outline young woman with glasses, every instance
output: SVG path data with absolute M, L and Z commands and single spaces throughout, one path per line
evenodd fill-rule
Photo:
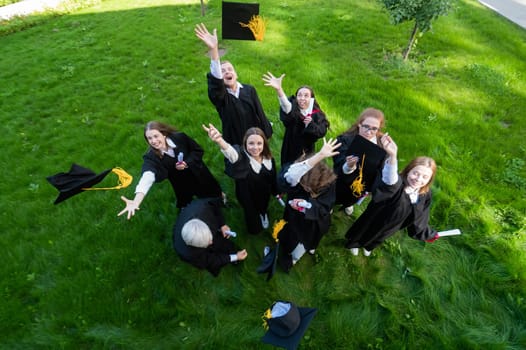
M 365 190 L 362 195 L 357 197 L 350 186 L 360 174 L 359 168 L 361 160 L 359 156 L 352 153 L 351 145 L 357 134 L 358 135 L 379 146 L 382 147 L 380 140 L 384 134 L 381 130 L 385 127 L 385 118 L 382 111 L 374 108 L 366 108 L 360 115 L 355 123 L 346 131 L 336 138 L 340 144 L 339 154 L 333 157 L 334 170 L 338 177 L 336 184 L 336 204 L 342 205 L 346 214 L 351 215 L 353 211 L 353 205 L 374 189 L 375 180 L 365 184 Z M 376 172 L 380 174 L 382 167 L 380 163 Z

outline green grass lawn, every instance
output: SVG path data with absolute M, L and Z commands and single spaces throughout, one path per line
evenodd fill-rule
M 432 244 L 411 240 L 402 231 L 368 257 L 354 257 L 341 245 L 344 233 L 364 207 L 358 207 L 352 219 L 336 210 L 330 232 L 322 241 L 315 257 L 305 256 L 289 274 L 279 271 L 270 282 L 256 272 L 264 246 L 271 243 L 270 234 L 246 236 L 241 211 L 234 199 L 233 182 L 222 173 L 223 157 L 199 126 L 203 123 L 221 124 L 206 94 L 206 73 L 210 66 L 204 46 L 192 33 L 196 22 L 221 29 L 221 1 L 209 0 L 205 17 L 201 17 L 198 0 L 110 0 L 58 17 L 49 14 L 0 25 L 0 119 L 1 126 L 0 243 L 3 251 L 0 272 L 0 349 L 271 349 L 259 341 L 264 333 L 261 316 L 274 300 L 282 299 L 319 309 L 299 348 L 310 349 L 526 349 L 525 129 L 526 93 L 526 32 L 472 0 L 460 0 L 454 13 L 436 20 L 433 31 L 421 37 L 409 63 L 403 63 L 400 53 L 409 36 L 411 24 L 393 27 L 377 1 L 298 0 L 261 2 L 260 12 L 268 21 L 264 42 L 221 41 L 227 59 L 235 64 L 241 82 L 254 84 L 276 132 L 270 144 L 278 156 L 283 132 L 276 93 L 261 82 L 263 72 L 286 73 L 284 89 L 290 95 L 302 84 L 312 85 L 331 123 L 331 138 L 346 130 L 364 108 L 371 106 L 384 110 L 389 134 L 398 142 L 401 167 L 418 154 L 433 156 L 438 164 L 431 221 L 436 229 L 461 228 L 463 236 L 444 238 Z M 171 246 L 171 229 L 176 217 L 174 195 L 168 182 L 154 186 L 132 221 L 116 215 L 124 207 L 120 195 L 132 196 L 147 146 L 142 135 L 143 124 L 151 120 L 165 121 L 188 133 L 205 148 L 205 159 L 234 204 L 224 211 L 232 228 L 239 234 L 235 241 L 250 254 L 242 264 L 225 267 L 217 279 L 180 261 Z M 125 190 L 86 192 L 54 207 L 56 192 L 45 177 L 68 169 L 73 161 L 98 172 L 118 165 L 136 177 L 133 185 Z M 283 210 L 273 201 L 270 220 L 278 220 Z M 100 185 L 114 186 L 116 178 L 110 174 Z

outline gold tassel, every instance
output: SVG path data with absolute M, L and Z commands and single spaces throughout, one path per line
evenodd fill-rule
M 240 22 L 238 23 L 243 27 L 247 27 L 250 29 L 254 36 L 257 41 L 262 41 L 264 37 L 266 28 L 266 20 L 261 17 L 262 16 L 257 15 L 253 15 L 250 20 L 248 24 L 247 24 Z
M 126 171 L 119 167 L 117 167 L 112 169 L 112 172 L 118 176 L 119 183 L 118 185 L 113 187 L 99 188 L 82 188 L 82 190 L 105 190 L 120 189 L 128 187 L 132 182 L 133 181 L 133 177 L 126 172 Z
M 355 197 L 360 197 L 362 194 L 365 188 L 365 183 L 362 181 L 363 177 L 363 169 L 365 157 L 365 153 L 364 155 L 363 153 L 362 162 L 359 172 L 359 175 L 353 182 L 350 187 Z
M 267 321 L 268 319 L 272 318 L 271 310 L 269 307 L 264 313 L 261 318 L 262 318 L 263 322 L 263 326 L 265 330 L 268 330 L 269 328 Z
M 287 222 L 283 219 L 280 220 L 274 224 L 273 229 L 272 235 L 273 239 L 277 242 L 279 241 L 278 237 L 279 233 L 283 228 Z

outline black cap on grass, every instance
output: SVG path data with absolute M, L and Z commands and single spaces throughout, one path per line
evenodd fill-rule
M 259 16 L 259 3 L 246 3 L 228 2 L 222 1 L 222 39 L 247 40 L 255 40 L 262 41 L 265 33 L 265 22 L 262 17 Z
M 269 344 L 289 350 L 293 350 L 297 348 L 304 334 L 317 312 L 317 308 L 297 307 L 294 303 L 286 301 L 277 301 L 267 310 L 263 316 L 265 322 L 264 326 L 268 330 L 262 339 L 263 342 Z

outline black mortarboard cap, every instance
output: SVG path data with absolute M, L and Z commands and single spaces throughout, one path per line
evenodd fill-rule
M 262 339 L 263 342 L 269 344 L 289 350 L 296 350 L 304 334 L 317 312 L 317 309 L 305 307 L 298 307 L 293 303 L 285 301 L 278 301 L 271 306 L 270 310 L 275 310 L 276 305 L 279 307 L 290 305 L 290 307 L 285 314 L 275 317 L 266 318 L 266 322 L 268 326 L 268 330 Z
M 265 32 L 265 24 L 263 19 L 259 15 L 259 3 L 246 3 L 228 2 L 222 1 L 222 39 L 249 40 L 262 40 Z
M 358 163 L 357 164 L 358 168 L 355 172 L 359 172 L 363 164 L 362 181 L 365 185 L 366 190 L 370 191 L 373 184 L 386 156 L 386 152 L 383 148 L 359 135 L 356 135 L 348 147 L 347 156 L 353 155 L 359 157 Z
M 66 173 L 60 173 L 47 177 L 47 180 L 55 187 L 59 190 L 59 194 L 54 203 L 57 204 L 75 195 L 84 191 L 84 189 L 89 188 L 101 182 L 104 178 L 112 169 L 108 169 L 98 174 L 87 168 L 85 168 L 77 164 L 72 164 L 71 169 Z
M 275 248 L 269 251 L 269 253 L 264 256 L 262 261 L 260 265 L 257 269 L 256 271 L 259 273 L 267 273 L 267 276 L 266 281 L 269 281 L 273 276 L 276 270 L 277 263 L 279 252 L 279 240 L 276 244 Z

